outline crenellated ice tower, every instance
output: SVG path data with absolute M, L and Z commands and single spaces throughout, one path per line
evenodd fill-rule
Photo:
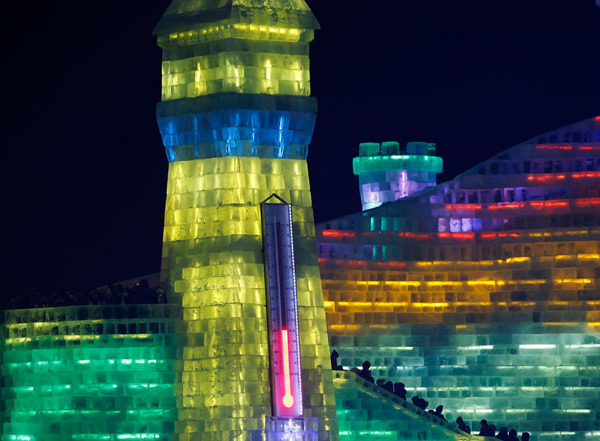
M 443 171 L 443 161 L 441 157 L 435 156 L 436 147 L 435 143 L 419 142 L 409 142 L 402 152 L 398 142 L 384 142 L 382 143 L 361 143 L 359 147 L 359 156 L 353 159 L 353 171 L 359 178 L 359 188 L 361 196 L 362 209 L 366 210 L 377 207 L 384 203 L 391 202 L 410 196 L 426 188 L 437 185 L 437 175 Z
M 274 194 L 291 207 L 293 240 L 295 256 L 295 286 L 289 283 L 288 295 L 296 297 L 302 372 L 302 397 L 294 397 L 293 403 L 303 402 L 303 417 L 317 417 L 319 440 L 337 439 L 334 394 L 321 284 L 316 252 L 315 234 L 306 158 L 314 127 L 317 108 L 316 100 L 310 97 L 309 68 L 309 46 L 319 25 L 304 0 L 174 0 L 154 31 L 163 52 L 163 94 L 157 109 L 158 122 L 170 164 L 165 217 L 162 276 L 169 300 L 183 306 L 182 333 L 185 337 L 176 369 L 179 421 L 176 427 L 179 441 L 263 440 L 265 436 L 266 420 L 275 410 L 271 394 L 269 333 L 274 329 L 267 307 L 261 203 Z M 290 372 L 299 366 L 286 363 L 285 387 L 287 394 Z

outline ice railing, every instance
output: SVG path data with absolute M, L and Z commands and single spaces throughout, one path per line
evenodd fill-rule
M 0 326 L 2 338 L 18 338 L 68 335 L 75 333 L 79 335 L 150 334 L 175 333 L 175 325 L 181 315 L 180 308 L 174 304 L 125 304 L 121 305 L 95 305 L 18 309 L 0 311 Z
M 457 428 L 456 424 L 448 422 L 430 413 L 399 397 L 393 393 L 369 381 L 362 378 L 353 372 L 347 371 L 333 371 L 334 375 L 334 379 L 352 381 L 384 398 L 425 419 L 434 424 L 442 427 L 449 431 L 455 433 L 454 439 L 457 441 L 498 441 L 493 437 L 482 437 L 469 434 Z

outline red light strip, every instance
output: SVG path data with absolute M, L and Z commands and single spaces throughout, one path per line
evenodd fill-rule
M 443 238 L 464 239 L 474 239 L 476 234 L 472 232 L 454 233 L 445 232 L 441 232 L 437 234 L 439 238 Z
M 551 201 L 537 201 L 525 202 L 503 203 L 488 206 L 488 210 L 494 210 L 517 209 L 522 209 L 528 207 L 528 206 L 535 209 L 554 208 L 568 208 L 569 204 L 569 200 L 555 200 Z
M 355 237 L 356 233 L 352 231 L 327 230 L 323 230 L 320 234 L 324 237 L 340 238 L 341 237 Z
M 566 179 L 566 175 L 564 174 L 544 174 L 540 175 L 528 175 L 527 178 L 528 181 L 542 182 L 558 180 L 562 180 Z
M 573 150 L 573 146 L 571 145 L 538 145 L 537 144 L 536 149 L 549 150 Z
M 428 239 L 432 238 L 432 234 L 428 233 L 418 233 L 410 232 L 406 232 L 404 233 L 399 233 L 400 236 L 403 237 L 419 239 Z
M 554 200 L 556 201 L 549 200 L 551 201 L 533 201 L 529 203 L 531 207 L 535 209 L 552 208 L 566 208 L 569 206 L 569 202 L 566 200 Z
M 585 207 L 596 206 L 600 206 L 600 198 L 589 198 L 587 199 L 579 199 L 575 200 L 577 208 L 578 207 Z
M 482 209 L 482 205 L 478 204 L 447 204 L 446 206 L 445 204 L 445 209 L 450 210 L 478 210 Z
M 568 150 L 566 151 L 575 150 L 582 150 L 586 151 L 591 150 L 600 150 L 600 146 L 579 146 L 575 147 L 571 145 L 538 145 L 537 144 L 536 149 L 545 150 Z
M 543 201 L 539 201 L 517 202 L 489 204 L 486 209 L 493 211 L 532 208 L 538 210 L 545 209 L 568 208 L 571 206 L 582 207 L 595 206 L 599 204 L 600 198 L 580 198 L 578 199 L 563 199 Z M 427 233 L 418 233 L 400 232 L 395 234 L 397 234 L 401 237 L 405 237 L 422 238 L 418 236 Z M 596 177 L 600 178 L 600 172 L 582 172 L 575 174 L 584 177 Z M 450 205 L 445 205 L 445 208 L 449 210 L 461 210 L 461 204 L 454 204 Z M 473 204 L 464 204 L 469 207 Z
M 526 176 L 528 181 L 543 182 L 550 181 L 563 180 L 568 177 L 576 179 L 595 178 L 600 178 L 600 172 L 596 171 L 597 172 L 578 172 L 567 174 L 550 174 L 530 175 Z
M 288 330 L 281 330 L 282 339 L 283 353 L 284 377 L 284 395 L 282 399 L 283 405 L 287 408 L 291 408 L 293 405 L 295 400 L 291 392 L 291 384 L 290 361 L 290 356 L 288 334 Z

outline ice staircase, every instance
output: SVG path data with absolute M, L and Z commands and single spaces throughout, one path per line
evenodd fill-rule
M 449 423 L 417 407 L 411 403 L 376 385 L 365 380 L 352 372 L 344 371 L 334 371 L 334 378 L 336 405 L 340 441 L 357 441 L 370 440 L 393 441 L 397 440 L 410 441 L 476 441 L 497 440 L 493 438 L 478 437 L 470 435 L 458 429 L 455 424 Z

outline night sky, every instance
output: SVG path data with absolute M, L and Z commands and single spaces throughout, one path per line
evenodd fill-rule
M 3 4 L 0 30 L 2 49 L 3 219 L 4 229 L 2 294 L 40 289 L 99 286 L 159 270 L 167 170 L 167 163 L 154 116 L 155 104 L 160 98 L 160 52 L 151 33 L 169 0 L 128 0 L 74 1 L 20 0 Z M 600 11 L 593 0 L 505 0 L 501 2 L 474 0 L 391 0 L 367 2 L 334 0 L 307 0 L 322 25 L 311 48 L 312 94 L 319 99 L 319 115 L 309 158 L 316 221 L 322 221 L 360 210 L 357 178 L 352 175 L 351 160 L 363 141 L 434 141 L 445 161 L 444 181 L 504 149 L 541 133 L 600 114 Z

